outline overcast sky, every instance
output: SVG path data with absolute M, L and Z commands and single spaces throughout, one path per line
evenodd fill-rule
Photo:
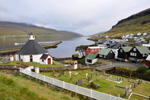
M 64 30 L 76 32 L 85 35 L 89 35 L 97 33 L 102 31 L 106 31 L 108 30 L 120 20 L 145 9 L 150 8 L 150 0 L 0 0 L 0 20 L 2 21 L 6 21 L 19 22 L 28 23 L 60 30 Z

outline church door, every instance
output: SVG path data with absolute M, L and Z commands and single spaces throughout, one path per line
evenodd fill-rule
M 31 54 L 30 57 L 30 62 L 33 62 L 33 58 Z
M 51 58 L 48 59 L 48 64 L 51 64 Z

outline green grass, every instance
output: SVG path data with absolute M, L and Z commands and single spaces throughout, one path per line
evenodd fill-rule
M 42 67 L 64 67 L 64 64 L 58 62 L 53 60 L 53 63 L 55 64 L 51 65 L 41 64 L 40 63 L 32 62 L 28 62 L 14 61 L 10 61 L 9 63 L 5 63 L 5 64 L 0 63 L 0 65 L 19 65 L 24 64 L 29 66 Z M 1 59 L 0 61 L 1 63 Z
M 42 64 L 34 62 L 27 62 L 24 64 L 27 64 L 31 66 L 42 67 L 64 67 L 64 64 L 58 62 L 53 60 L 54 65 L 50 65 Z
M 102 73 L 99 74 L 102 76 L 98 76 L 94 75 L 93 80 L 94 83 L 99 84 L 102 88 L 97 89 L 96 91 L 105 92 L 103 93 L 111 94 L 117 96 L 117 94 L 120 94 L 121 98 L 124 94 L 125 92 L 126 91 L 118 88 L 114 88 L 114 86 L 121 86 L 125 87 L 130 85 L 131 84 L 132 86 L 135 84 L 131 83 L 130 84 L 127 80 L 129 79 L 125 78 L 123 79 L 126 80 L 121 83 L 120 84 L 115 82 L 106 80 L 107 78 L 107 76 L 102 75 Z M 72 71 L 72 80 L 70 80 L 69 71 L 68 73 L 67 71 L 65 76 L 64 73 L 58 73 L 57 71 L 53 77 L 53 73 L 52 72 L 46 73 L 39 73 L 41 74 L 55 78 L 56 78 L 63 81 L 71 83 L 76 84 L 76 82 L 80 79 L 85 79 L 85 81 L 83 85 L 82 83 L 82 87 L 90 88 L 89 86 L 90 82 L 89 84 L 88 79 L 86 79 L 86 75 L 84 74 L 88 73 L 88 78 L 92 73 L 94 74 L 99 72 L 89 70 L 85 70 L 83 71 Z M 149 96 L 150 92 L 150 84 L 146 84 L 145 81 L 140 85 L 138 85 L 138 88 L 133 89 L 132 93 L 133 92 L 138 93 Z M 107 74 L 110 75 L 114 78 L 119 78 L 120 76 L 113 75 L 111 74 Z M 61 77 L 57 77 L 61 74 L 63 75 Z M 75 75 L 76 72 L 78 72 L 78 75 Z M 139 90 L 139 88 L 141 89 L 142 87 L 142 91 Z M 101 80 L 96 80 L 96 79 L 100 79 Z
M 40 84 L 34 81 L 18 75 L 8 75 L 0 73 L 0 100 L 78 100 L 80 99 L 76 96 L 72 97 L 70 93 L 68 94 L 67 94 L 63 92 L 57 91 L 57 90 L 53 88 L 49 88 L 46 86 L 42 84 Z

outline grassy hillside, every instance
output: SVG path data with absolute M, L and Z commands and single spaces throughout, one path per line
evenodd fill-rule
M 131 16 L 118 22 L 115 26 L 111 27 L 113 28 L 104 34 L 107 35 L 108 35 L 112 37 L 120 37 L 124 34 L 128 34 L 130 33 L 137 34 L 139 32 L 143 33 L 146 32 L 150 34 L 150 8 L 148 9 L 147 9 Z
M 79 98 L 75 96 L 76 97 L 72 97 L 71 94 L 67 94 L 63 92 L 58 91 L 52 88 L 47 88 L 47 87 L 43 85 L 33 81 L 21 76 L 15 75 L 8 75 L 1 73 L 0 74 L 0 100 L 79 100 Z
M 131 16 L 122 20 L 121 20 L 108 31 L 102 34 L 98 34 L 101 35 L 108 35 L 110 37 L 115 37 L 119 38 L 123 35 L 131 33 L 136 34 L 139 32 L 143 33 L 146 32 L 149 34 L 150 34 L 150 8 L 148 9 L 147 9 Z M 91 37 L 93 38 L 89 38 L 92 39 L 98 39 L 98 37 Z
M 65 31 L 59 31 L 52 29 L 41 27 L 29 24 L 22 23 L 6 22 L 0 21 L 0 33 L 1 37 L 3 35 L 7 36 L 7 35 L 11 36 L 18 35 L 22 36 L 20 35 L 28 35 L 28 33 L 32 32 L 36 35 L 40 35 L 41 36 L 45 35 L 50 36 L 80 36 L 79 34 L 71 32 Z

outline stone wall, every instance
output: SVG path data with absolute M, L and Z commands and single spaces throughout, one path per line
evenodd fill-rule
M 72 67 L 46 67 L 44 68 L 40 68 L 40 72 L 49 72 L 56 71 L 54 72 L 66 71 L 70 71 L 81 70 L 85 70 L 90 69 L 92 68 L 83 68 L 81 67 L 77 69 L 73 69 Z M 34 70 L 33 69 L 33 71 L 34 71 Z
M 19 72 L 19 68 L 25 68 L 25 66 L 21 66 L 11 65 L 0 65 L 0 72 L 3 72 L 9 74 L 15 74 Z

